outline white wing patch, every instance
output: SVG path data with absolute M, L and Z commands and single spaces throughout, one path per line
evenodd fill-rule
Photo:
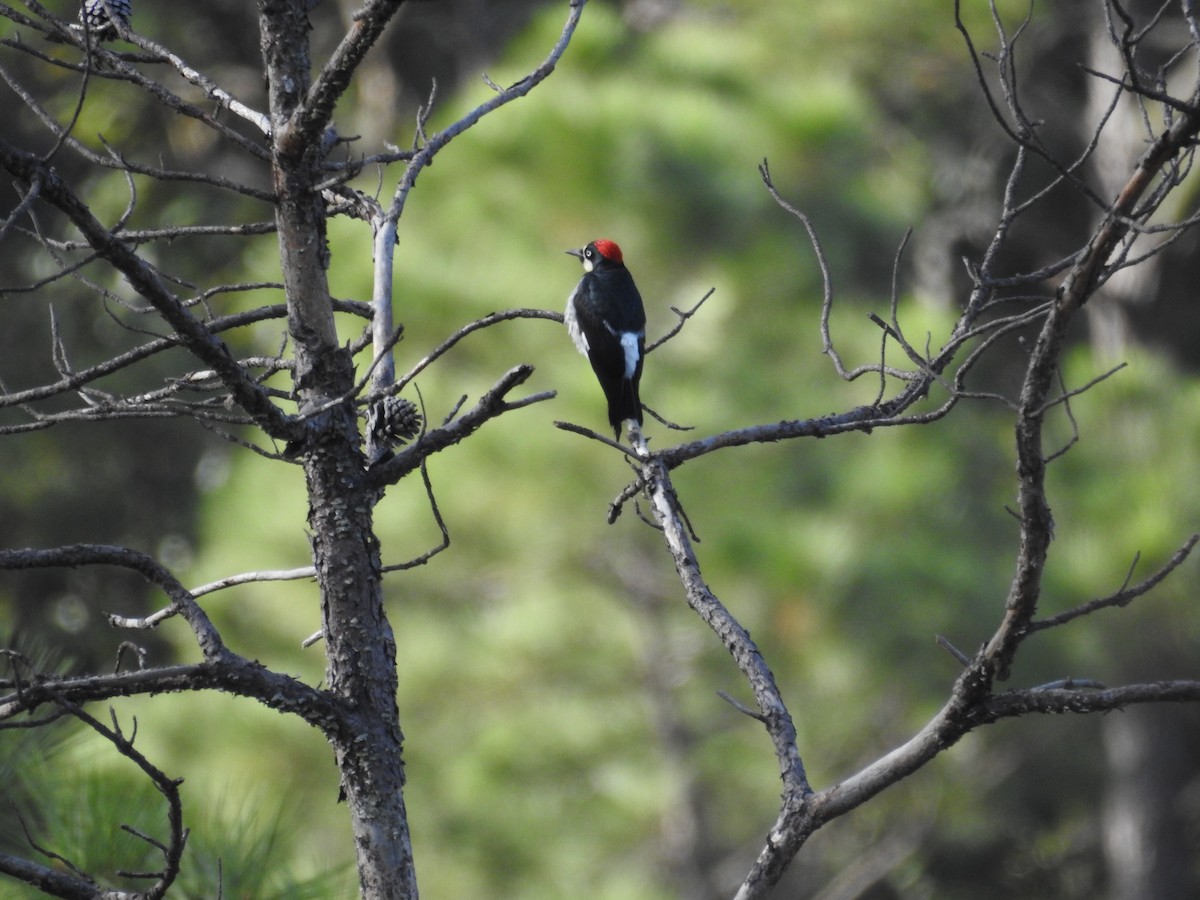
M 642 334 L 640 333 L 626 331 L 619 334 L 621 344 L 624 350 L 625 366 L 624 377 L 631 380 L 635 374 L 640 355 L 639 344 Z
M 564 319 L 569 334 L 579 351 L 586 356 L 589 351 L 588 342 L 580 327 L 575 308 L 576 289 L 568 298 L 564 315 Z

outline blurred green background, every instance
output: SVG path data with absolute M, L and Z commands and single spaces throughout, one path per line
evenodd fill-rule
M 977 258 L 992 224 L 1011 151 L 986 111 L 948 2 L 790 3 L 636 1 L 588 4 L 575 39 L 551 79 L 453 142 L 421 176 L 400 226 L 396 262 L 397 369 L 403 373 L 456 328 L 495 309 L 562 306 L 580 273 L 564 250 L 603 236 L 619 241 L 646 301 L 651 340 L 714 286 L 704 310 L 647 361 L 642 396 L 652 408 L 704 435 L 749 424 L 822 415 L 873 401 L 878 380 L 841 381 L 820 349 L 820 277 L 801 225 L 771 201 L 755 169 L 765 156 L 779 189 L 815 221 L 835 278 L 834 340 L 850 366 L 877 360 L 880 334 L 866 314 L 887 315 L 896 254 L 908 227 L 915 231 L 899 267 L 901 323 L 916 344 L 945 338 L 968 285 L 960 257 Z M 603 401 L 589 368 L 556 324 L 518 320 L 473 335 L 416 380 L 431 423 L 520 362 L 538 367 L 528 391 L 557 390 L 557 399 L 506 415 L 428 466 L 452 545 L 427 565 L 387 577 L 388 607 L 397 638 L 413 844 L 426 898 L 705 898 L 731 895 L 775 818 L 780 781 L 764 730 L 716 695 L 750 699 L 735 666 L 686 605 L 660 536 L 629 510 L 611 527 L 604 514 L 631 474 L 618 454 L 552 426 L 563 419 L 604 430 Z M 790 705 L 813 786 L 826 787 L 907 739 L 943 702 L 957 665 L 933 640 L 939 634 L 970 653 L 998 623 L 1016 546 L 1011 416 L 1000 403 L 971 402 L 933 425 L 727 451 L 691 462 L 675 475 L 710 585 L 760 643 Z M 1196 711 L 1178 706 L 1095 718 L 1012 721 L 970 736 L 930 766 L 812 839 L 776 893 L 787 898 L 1194 896 L 1200 820 Z M 1056 526 L 1042 612 L 1053 613 L 1118 589 L 1139 552 L 1138 579 L 1166 558 L 1200 521 L 1194 449 L 1200 439 L 1193 240 L 1185 237 L 1077 331 L 1063 377 L 1077 387 L 1122 360 L 1129 366 L 1071 404 L 1081 441 L 1050 470 Z M 181 422 L 60 427 L 0 443 L 0 536 L 6 546 L 122 541 L 160 556 L 187 583 L 308 563 L 302 475 Z M 219 869 L 225 897 L 353 896 L 353 852 L 330 751 L 315 732 L 246 701 L 203 695 L 119 701 L 118 715 L 138 722 L 138 747 L 184 785 L 191 835 L 180 896 L 215 897 Z M 436 129 L 490 96 L 479 72 L 507 85 L 537 65 L 559 34 L 566 4 L 459 2 L 408 6 L 336 116 L 355 153 L 410 142 L 416 106 L 437 76 Z M 95 737 L 0 734 L 8 791 L 43 843 L 102 872 L 146 864 L 141 843 L 115 832 L 117 821 L 161 829 L 160 800 Z M 1197 676 L 1196 564 L 1192 561 L 1148 598 L 1029 641 L 1012 676 L 1022 687 L 1068 676 L 1106 680 Z M 75 668 L 107 667 L 123 637 L 104 626 L 101 611 L 137 613 L 161 601 L 109 572 L 0 578 L 0 633 Z M 1094 123 L 1081 113 L 1096 88 L 1075 65 L 1104 23 L 1099 3 L 1039 8 L 1023 45 L 1031 101 L 1057 147 L 1080 147 Z M 238 587 L 203 601 L 235 650 L 316 684 L 325 670 L 320 648 L 299 649 L 320 622 L 314 585 L 294 582 Z M 196 125 L 167 117 L 128 85 L 93 84 L 77 134 L 94 147 L 97 132 L 132 153 L 269 182 Z M 134 23 L 261 106 L 254 11 L 229 1 L 189 10 L 189 21 L 141 3 Z M 156 264 L 202 285 L 278 278 L 278 254 L 268 238 L 147 248 Z M 0 375 L 11 390 L 45 379 L 50 364 L 46 298 L 7 295 Z M 1015 232 L 1009 270 L 1043 266 L 1082 243 L 1093 211 L 1079 198 L 1059 194 Z M 130 226 L 271 218 L 265 205 L 147 183 Z M 397 485 L 376 510 L 385 564 L 417 557 L 440 539 L 420 480 Z M 88 290 L 70 286 L 51 298 L 78 366 L 128 343 Z M 330 229 L 334 296 L 370 297 L 370 228 L 341 218 Z M 1013 394 L 1024 350 L 1017 334 L 979 368 L 972 386 Z M 92 203 L 111 220 L 127 202 L 122 179 L 77 171 Z M 153 662 L 197 657 L 182 622 L 150 638 Z M 352 6 L 314 9 L 314 42 L 328 50 Z M 64 117 L 73 106 L 73 79 L 29 73 Z M 241 352 L 275 351 L 283 328 L 275 321 L 237 338 Z M 1158 867 L 1126 894 L 1140 840 L 1154 843 Z M 980 47 L 994 46 L 990 13 L 974 2 L 963 11 Z M 280 300 L 264 290 L 215 299 L 220 312 Z M 0 264 L 6 286 L 30 281 L 34 264 L 11 255 Z M 8 811 L 0 835 L 10 850 L 26 846 Z M 141 376 L 151 384 L 185 364 L 169 357 Z M 38 135 L 29 113 L 6 94 L 23 135 Z M 667 447 L 680 436 L 650 423 L 652 447 Z M 1050 431 L 1065 444 L 1073 430 L 1061 409 Z M 122 298 L 129 289 L 98 270 L 89 273 Z M 1001 4 L 1012 28 L 1025 7 Z M 385 198 L 400 172 L 381 175 Z

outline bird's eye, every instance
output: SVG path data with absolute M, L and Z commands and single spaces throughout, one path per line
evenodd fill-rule
M 585 249 L 585 255 L 588 259 L 592 259 L 595 255 L 595 251 L 591 248 Z

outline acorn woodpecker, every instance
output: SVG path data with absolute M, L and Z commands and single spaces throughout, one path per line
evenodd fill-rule
M 642 424 L 642 408 L 639 396 L 639 384 L 643 366 L 646 320 L 642 300 L 632 276 L 624 264 L 620 248 L 614 241 L 599 239 L 581 249 L 565 251 L 582 261 L 584 275 L 570 296 L 566 305 L 565 320 L 569 333 L 580 352 L 587 356 L 607 399 L 609 421 L 619 439 L 622 422 L 629 420 Z

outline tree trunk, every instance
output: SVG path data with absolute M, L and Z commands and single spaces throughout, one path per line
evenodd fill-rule
M 372 531 L 371 494 L 363 486 L 363 458 L 357 448 L 357 433 L 353 412 L 340 407 L 335 417 L 341 428 L 329 428 L 335 439 L 317 447 L 308 455 L 307 476 L 314 562 L 321 591 L 329 689 L 350 703 L 355 727 L 344 733 L 329 729 L 326 734 L 334 748 L 344 794 L 351 817 L 363 897 L 412 900 L 418 896 L 403 794 L 405 779 L 402 757 L 402 738 L 396 701 L 397 681 L 395 641 L 383 607 L 378 541 Z
M 327 663 L 327 687 L 351 709 L 352 728 L 338 728 L 333 722 L 323 730 L 334 749 L 352 825 L 362 896 L 371 900 L 414 900 L 418 896 L 403 794 L 402 736 L 396 699 L 397 682 L 395 642 L 383 608 L 379 547 L 371 519 L 375 493 L 364 485 L 364 461 L 354 405 L 342 399 L 353 389 L 354 373 L 349 353 L 339 345 L 328 286 L 324 201 L 315 186 L 320 182 L 321 142 L 299 132 L 293 115 L 309 91 L 308 22 L 304 0 L 262 0 L 259 6 L 262 47 L 269 81 L 276 217 L 290 333 L 295 345 L 294 389 L 301 413 L 307 415 L 303 444 L 313 557 L 320 594 Z
M 1193 872 L 1195 852 L 1184 801 L 1196 781 L 1195 732 L 1187 728 L 1195 717 L 1180 714 L 1180 709 L 1129 710 L 1104 719 L 1103 739 L 1109 766 L 1109 779 L 1103 817 L 1103 842 L 1110 876 L 1109 900 L 1183 900 L 1196 897 L 1200 887 Z

